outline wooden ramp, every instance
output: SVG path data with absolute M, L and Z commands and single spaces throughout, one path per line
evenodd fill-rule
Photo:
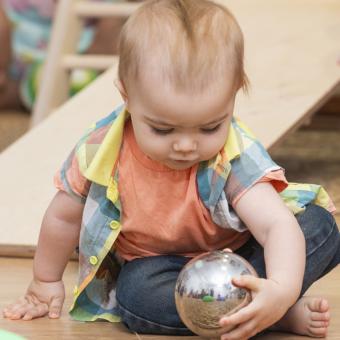
M 239 20 L 245 34 L 246 50 L 246 66 L 252 87 L 249 96 L 239 95 L 235 113 L 245 121 L 268 148 L 272 146 L 294 130 L 326 101 L 340 79 L 340 67 L 336 60 L 340 58 L 340 2 L 336 0 L 278 0 L 274 2 L 269 0 L 226 0 L 220 1 L 228 6 Z M 10 255 L 31 256 L 36 243 L 43 213 L 55 191 L 53 184 L 53 175 L 86 127 L 110 112 L 121 100 L 113 84 L 116 72 L 116 65 L 85 90 L 58 109 L 48 118 L 25 135 L 0 155 L 0 167 L 1 171 L 0 184 L 0 255 Z

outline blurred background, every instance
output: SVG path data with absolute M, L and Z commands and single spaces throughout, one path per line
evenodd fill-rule
M 0 140 L 0 153 L 24 134 L 30 127 L 31 112 L 35 102 L 41 77 L 41 70 L 46 58 L 57 1 L 53 0 L 0 0 Z M 270 150 L 271 154 L 275 161 L 285 168 L 289 181 L 319 183 L 325 186 L 334 200 L 336 205 L 340 205 L 340 85 L 331 97 L 309 121 Z M 113 55 L 117 54 L 117 37 L 126 18 L 121 17 L 105 18 L 88 19 L 83 27 L 80 40 L 78 44 L 78 52 L 82 54 L 92 54 Z M 100 71 L 96 70 L 75 70 L 68 93 L 72 95 L 80 91 L 99 75 Z M 123 2 L 118 0 L 91 0 L 95 2 Z M 339 224 L 339 212 L 336 217 Z

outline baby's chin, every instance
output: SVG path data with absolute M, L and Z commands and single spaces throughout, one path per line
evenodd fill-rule
M 164 165 L 173 170 L 186 170 L 197 164 L 200 161 L 180 161 L 170 160 L 162 163 L 164 164 Z

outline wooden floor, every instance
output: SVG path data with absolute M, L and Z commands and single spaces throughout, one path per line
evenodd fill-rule
M 38 319 L 31 321 L 12 321 L 0 318 L 0 329 L 14 332 L 32 340 L 59 339 L 67 340 L 72 339 L 91 339 L 132 340 L 141 339 L 145 340 L 156 339 L 172 340 L 179 339 L 188 339 L 188 337 L 180 337 L 141 335 L 131 334 L 120 324 L 111 324 L 107 322 L 83 323 L 70 320 L 67 310 L 71 303 L 73 286 L 76 281 L 77 271 L 77 262 L 71 262 L 68 267 L 64 277 L 67 295 L 62 316 L 60 320 L 49 320 L 48 318 Z M 0 310 L 7 304 L 12 302 L 24 292 L 31 277 L 32 260 L 28 259 L 22 259 L 0 258 L 1 277 L 0 284 Z M 329 299 L 331 305 L 332 321 L 327 339 L 332 340 L 340 340 L 340 294 L 339 290 L 340 274 L 340 266 L 326 277 L 315 284 L 307 293 L 311 295 L 321 295 Z M 279 340 L 306 339 L 303 337 L 278 333 L 269 333 L 266 335 L 257 337 L 257 340 Z M 197 340 L 200 337 L 189 337 Z
M 288 180 L 323 184 L 330 193 L 340 211 L 340 99 L 336 99 L 327 104 L 314 118 L 309 126 L 303 128 L 293 134 L 282 144 L 271 151 L 273 158 L 286 169 Z M 111 339 L 115 340 L 144 339 L 188 339 L 188 337 L 174 337 L 148 336 L 131 334 L 121 325 L 112 325 L 108 323 L 83 323 L 71 321 L 68 316 L 67 309 L 70 305 L 72 288 L 76 281 L 77 271 L 77 262 L 71 262 L 66 270 L 65 279 L 67 297 L 62 317 L 58 320 L 39 319 L 30 322 L 16 321 L 10 321 L 0 318 L 0 329 L 11 331 L 24 336 L 28 339 Z M 25 290 L 31 276 L 32 261 L 25 259 L 0 258 L 0 309 L 20 296 Z M 334 340 L 340 340 L 340 265 L 334 271 L 311 287 L 307 294 L 324 296 L 329 299 L 331 305 L 332 321 L 327 339 Z M 15 113 L 0 114 L 0 150 L 2 149 L 21 134 L 27 126 L 29 116 Z M 278 333 L 271 333 L 256 338 L 262 340 L 277 340 L 306 339 L 308 338 Z M 340 214 L 338 211 L 336 219 L 340 226 Z

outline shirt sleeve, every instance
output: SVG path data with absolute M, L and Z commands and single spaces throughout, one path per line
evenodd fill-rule
M 54 183 L 56 188 L 66 192 L 79 201 L 85 203 L 92 181 L 86 178 L 84 175 L 91 163 L 111 126 L 120 113 L 121 113 L 125 110 L 124 105 L 120 105 L 107 116 L 93 124 L 87 129 L 54 177 Z
M 272 171 L 269 173 L 265 175 L 256 182 L 257 183 L 262 183 L 267 182 L 271 183 L 275 190 L 279 193 L 283 191 L 288 185 L 288 182 L 285 176 L 283 168 L 278 170 Z
M 278 193 L 282 191 L 289 185 L 284 174 L 284 169 L 275 163 L 271 158 L 266 150 L 258 140 L 252 140 L 252 143 L 248 145 L 238 157 L 231 161 L 231 169 L 226 183 L 225 190 L 226 196 L 229 203 L 234 206 L 241 197 L 252 187 L 257 183 L 264 182 L 270 182 Z
M 230 171 L 224 187 L 223 194 L 228 205 L 233 208 L 240 198 L 251 188 L 257 183 L 266 182 L 270 182 L 276 190 L 290 210 L 295 214 L 302 212 L 308 204 L 312 203 L 320 206 L 328 210 L 329 212 L 334 213 L 335 209 L 334 205 L 330 197 L 326 191 L 322 186 L 315 184 L 288 183 L 285 177 L 284 169 L 275 163 L 261 143 L 256 138 L 246 126 L 240 120 L 233 120 L 234 141 L 235 148 L 230 148 L 232 156 L 230 163 Z M 234 229 L 240 230 L 245 228 L 239 220 L 235 219 L 236 220 Z M 229 207 L 225 208 L 226 204 L 218 208 L 221 210 L 228 211 Z
M 245 188 L 241 188 L 239 187 L 234 189 L 234 192 L 231 188 L 227 193 L 230 198 L 231 205 L 234 206 L 243 195 L 251 188 L 256 184 L 259 183 L 264 183 L 266 182 L 271 184 L 278 193 L 282 192 L 288 185 L 288 183 L 284 174 L 284 170 L 282 169 L 278 169 L 280 170 L 274 170 L 260 178 L 256 180 L 249 186 Z
M 83 175 L 80 170 L 78 158 L 76 152 L 76 148 L 72 150 L 72 151 L 62 166 L 57 172 L 54 177 L 54 183 L 55 187 L 59 190 L 65 191 L 80 202 L 85 203 L 86 198 L 88 194 L 91 182 L 86 178 Z

